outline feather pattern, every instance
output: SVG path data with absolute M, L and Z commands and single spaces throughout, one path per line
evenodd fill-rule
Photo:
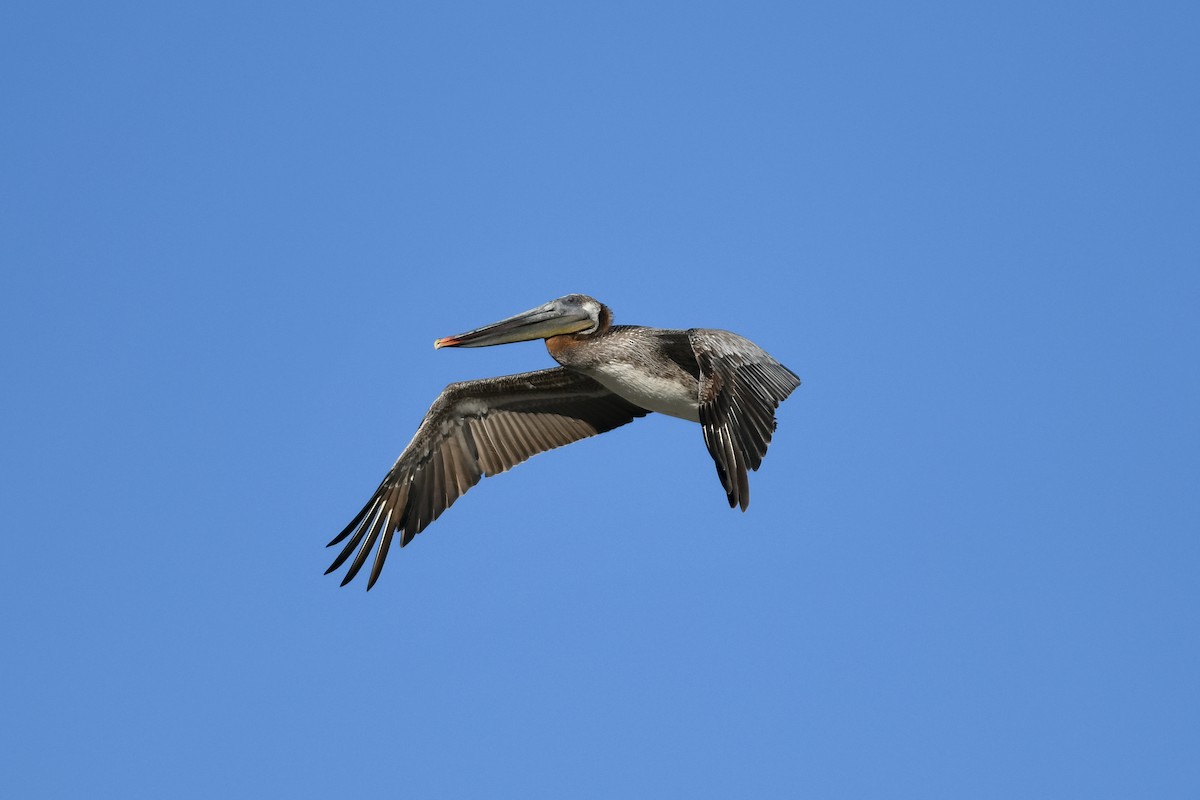
M 364 507 L 328 545 L 346 542 L 325 574 L 338 569 L 353 556 L 342 585 L 354 579 L 374 549 L 375 555 L 367 587 L 375 585 L 395 533 L 399 532 L 403 547 L 483 477 L 502 473 L 536 454 L 616 428 L 648 413 L 583 374 L 561 367 L 497 378 L 450 384 L 437 398 L 410 442 Z
M 616 428 L 653 411 L 698 423 L 730 506 L 746 510 L 749 503 L 749 472 L 759 469 L 776 428 L 775 409 L 801 384 L 797 376 L 748 339 L 726 331 L 710 329 L 668 329 L 613 325 L 611 309 L 585 295 L 568 295 L 529 311 L 468 332 L 435 340 L 435 347 L 481 347 L 542 338 L 560 368 L 450 385 L 438 396 L 409 444 L 356 517 L 329 544 L 342 546 L 327 573 L 349 564 L 341 584 L 346 585 L 372 560 L 367 589 L 376 583 L 396 533 L 402 548 L 481 479 L 507 470 L 536 454 Z
M 797 376 L 752 342 L 728 331 L 708 329 L 692 329 L 687 332 L 700 367 L 699 390 L 699 416 L 706 446 L 714 460 L 717 472 L 731 507 L 739 507 L 745 512 L 749 503 L 748 471 L 757 470 L 762 462 L 776 427 L 775 409 L 801 384 Z

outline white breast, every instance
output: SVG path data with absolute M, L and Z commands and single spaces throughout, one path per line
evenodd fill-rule
M 611 363 L 585 370 L 589 375 L 608 389 L 642 408 L 699 423 L 697 390 L 694 384 L 690 386 L 675 380 L 649 373 L 633 364 L 623 363 Z

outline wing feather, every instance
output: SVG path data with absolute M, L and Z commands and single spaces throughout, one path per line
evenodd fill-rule
M 801 384 L 797 376 L 749 340 L 730 332 L 710 329 L 692 329 L 687 332 L 700 367 L 699 394 L 699 414 L 706 446 L 715 462 L 717 473 L 731 506 L 746 510 L 749 503 L 748 471 L 757 470 L 762 462 L 776 427 L 775 409 Z
M 372 550 L 376 553 L 366 588 L 370 589 L 378 578 L 394 536 L 398 531 L 402 548 L 483 477 L 501 473 L 539 453 L 616 428 L 648 413 L 645 409 L 628 402 L 585 375 L 561 367 L 499 378 L 451 384 L 439 395 L 410 442 L 362 510 L 329 544 L 345 543 L 326 573 L 333 572 L 355 555 L 341 585 L 350 582 L 364 566 Z

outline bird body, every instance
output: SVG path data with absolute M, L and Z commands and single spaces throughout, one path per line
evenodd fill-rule
M 547 348 L 551 356 L 563 366 L 589 376 L 614 393 L 645 409 L 695 422 L 699 421 L 698 381 L 699 369 L 686 331 L 650 328 L 638 326 L 614 326 L 583 340 L 562 336 L 547 340 Z
M 716 329 L 675 330 L 613 325 L 610 309 L 585 295 L 569 295 L 537 308 L 464 334 L 437 340 L 434 347 L 477 347 L 541 338 L 560 367 L 522 374 L 450 384 L 436 400 L 410 442 L 369 501 L 330 545 L 349 539 L 326 573 L 334 571 L 354 555 L 342 585 L 353 579 L 374 549 L 375 555 L 367 589 L 376 582 L 395 533 L 400 532 L 402 547 L 484 476 L 500 473 L 536 454 L 618 427 L 653 411 L 699 423 L 731 506 L 747 509 L 749 501 L 748 472 L 759 468 L 775 429 L 775 409 L 801 382 L 793 373 L 752 342 L 736 334 Z

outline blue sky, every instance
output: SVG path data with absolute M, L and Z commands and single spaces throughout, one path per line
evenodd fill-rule
M 415 796 L 961 797 L 1195 797 L 1200 790 L 1200 589 L 1200 380 L 1199 14 L 1190 3 L 468 4 L 37 4 L 0 11 L 0 335 L 8 576 L 3 582 L 5 786 L 17 797 L 326 797 L 353 792 Z M 550 366 L 541 343 L 435 353 L 431 342 L 574 291 L 597 296 L 625 323 L 731 328 L 753 339 L 802 376 L 743 514 L 729 510 L 696 426 L 658 416 L 536 459 L 480 485 L 389 563 L 373 592 L 321 575 L 333 554 L 322 546 L 361 506 L 446 382 Z

